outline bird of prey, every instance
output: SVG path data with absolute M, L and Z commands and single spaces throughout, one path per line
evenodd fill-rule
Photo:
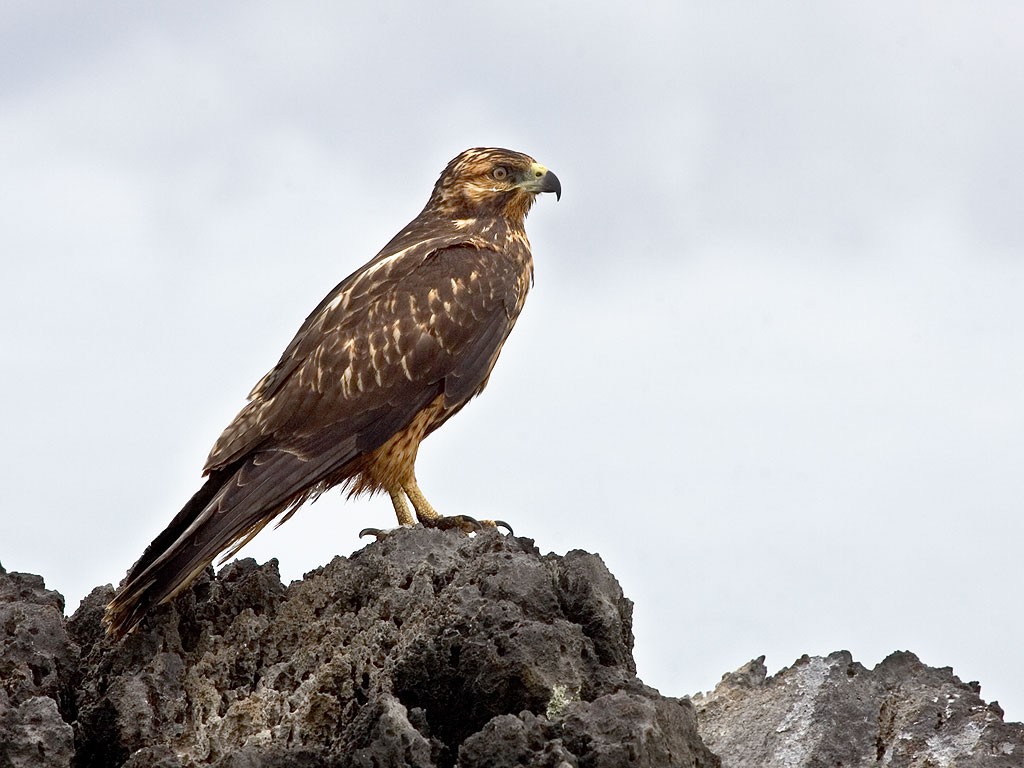
M 498 148 L 474 148 L 459 154 L 442 172 L 423 211 L 370 260 L 335 287 L 306 319 L 274 368 L 254 386 L 247 403 L 216 442 L 203 469 L 207 480 L 132 568 L 104 613 L 109 634 L 119 638 L 138 626 L 149 609 L 178 595 L 224 550 L 226 561 L 278 515 L 283 523 L 306 501 L 334 486 L 346 486 L 350 494 L 388 492 L 400 524 L 470 528 L 479 524 L 467 516 L 443 517 L 434 510 L 417 485 L 414 466 L 420 442 L 481 392 L 522 308 L 533 278 L 532 257 L 524 221 L 538 193 L 562 193 L 557 176 L 525 154 Z

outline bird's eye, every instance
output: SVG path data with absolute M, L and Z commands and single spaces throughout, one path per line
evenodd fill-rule
M 495 180 L 501 181 L 505 180 L 508 176 L 508 171 L 505 167 L 499 166 L 492 171 L 492 175 Z

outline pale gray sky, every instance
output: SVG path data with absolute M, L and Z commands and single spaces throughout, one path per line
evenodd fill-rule
M 4 427 L 0 492 L 0 560 L 7 569 L 37 572 L 67 597 L 69 613 L 94 585 L 117 581 L 196 488 L 207 450 L 319 299 L 418 212 L 445 162 L 469 145 L 505 145 L 531 154 L 560 175 L 563 199 L 542 198 L 529 220 L 537 283 L 484 396 L 424 444 L 417 470 L 425 491 L 444 512 L 504 518 L 546 552 L 581 548 L 600 553 L 634 602 L 639 675 L 669 695 L 711 688 L 721 674 L 764 652 L 773 671 L 805 653 L 847 649 L 868 666 L 900 648 L 983 684 L 982 695 L 1024 720 L 1021 542 L 1024 538 L 1024 9 L 1019 3 L 541 3 L 514 4 L 386 2 L 359 9 L 336 3 L 5 3 L 0 12 L 0 338 Z M 355 532 L 395 521 L 387 498 L 346 502 L 333 492 L 244 550 L 259 561 L 278 556 L 285 581 L 361 546 Z

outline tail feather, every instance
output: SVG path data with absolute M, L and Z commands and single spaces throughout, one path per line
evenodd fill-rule
M 142 556 L 132 567 L 116 594 L 107 607 L 104 618 L 109 634 L 117 638 L 124 636 L 140 623 L 147 611 L 156 605 L 169 599 L 201 572 L 213 559 L 185 566 L 179 558 L 168 557 L 176 550 L 183 550 L 182 537 L 201 515 L 213 499 L 231 478 L 234 472 L 213 472 L 205 483 L 185 505 L 168 526 L 148 546 Z
M 301 504 L 307 494 L 301 492 L 282 495 L 272 493 L 274 489 L 246 487 L 246 461 L 239 466 L 214 472 L 170 523 L 146 549 L 106 608 L 104 621 L 111 636 L 120 638 L 132 631 L 152 608 L 177 596 L 223 551 L 230 548 L 233 554 L 279 514 L 293 504 Z
M 138 625 L 150 609 L 173 598 L 183 590 L 222 552 L 228 549 L 231 556 L 276 517 L 319 493 L 333 466 L 345 466 L 357 453 L 355 436 L 337 443 L 325 456 L 327 460 L 314 467 L 300 455 L 285 451 L 265 451 L 210 473 L 208 480 L 147 548 L 107 607 L 104 618 L 108 633 L 115 638 L 123 637 Z

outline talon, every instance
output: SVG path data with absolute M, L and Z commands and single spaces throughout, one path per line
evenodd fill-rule
M 375 537 L 377 541 L 382 541 L 386 536 L 388 532 L 377 528 L 364 528 L 359 532 L 358 537 L 361 538 L 368 535 L 371 535 Z
M 478 533 L 491 528 L 503 528 L 510 535 L 514 535 L 513 530 L 509 524 L 502 520 L 478 520 L 468 515 L 456 515 L 454 516 L 439 516 L 435 518 L 421 518 L 420 522 L 426 527 L 444 530 L 458 529 L 467 534 Z
M 442 516 L 432 519 L 420 519 L 424 526 L 445 530 L 457 529 L 467 534 L 475 532 L 481 529 L 482 524 L 474 518 L 467 515 L 456 515 L 454 516 Z

